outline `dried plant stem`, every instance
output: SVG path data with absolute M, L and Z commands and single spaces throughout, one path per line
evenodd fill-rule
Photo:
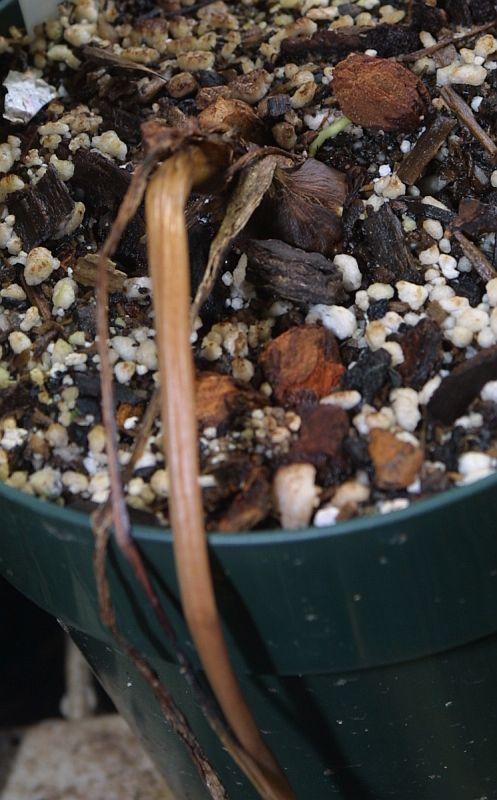
M 138 209 L 142 201 L 148 175 L 155 163 L 150 160 L 137 169 L 108 238 L 100 254 L 98 277 L 96 290 L 97 300 L 97 347 L 100 358 L 103 420 L 106 432 L 106 446 L 111 487 L 111 500 L 112 518 L 118 546 L 130 563 L 165 633 L 174 644 L 176 636 L 149 578 L 140 554 L 133 540 L 130 521 L 124 495 L 122 478 L 118 455 L 118 435 L 114 409 L 113 379 L 107 342 L 109 274 L 106 265 L 106 259 L 112 255 L 128 223 Z M 110 521 L 108 509 L 105 505 L 93 518 L 93 529 L 95 537 L 94 569 L 102 621 L 111 631 L 117 643 L 130 658 L 154 692 L 164 716 L 183 741 L 213 800 L 227 800 L 227 794 L 215 771 L 209 762 L 183 714 L 152 668 L 135 647 L 125 639 L 118 628 L 107 579 L 105 566 L 109 534 L 108 530 Z M 152 426 L 154 417 L 151 412 L 146 419 L 146 426 Z M 184 668 L 188 668 L 180 654 L 178 659 Z M 143 435 L 141 445 L 147 437 Z
M 274 757 L 264 743 L 242 693 L 231 665 L 222 630 L 213 588 L 198 479 L 199 469 L 195 406 L 194 370 L 190 344 L 190 288 L 188 247 L 184 208 L 193 185 L 208 178 L 213 171 L 201 148 L 190 146 L 178 152 L 162 165 L 153 176 L 146 194 L 146 207 L 149 260 L 153 289 L 162 395 L 162 416 L 166 439 L 166 450 L 171 487 L 170 506 L 176 565 L 185 616 L 209 682 L 229 724 L 245 752 L 245 757 L 238 762 L 265 800 L 289 800 L 295 796 Z
M 398 56 L 396 60 L 401 61 L 416 61 L 423 57 L 428 57 L 440 50 L 452 44 L 456 46 L 472 38 L 488 31 L 497 26 L 497 18 L 489 22 L 473 28 L 465 34 L 452 34 L 441 39 L 433 45 L 425 48 Z
M 117 644 L 127 655 L 154 693 L 164 716 L 171 727 L 183 742 L 196 766 L 212 800 L 229 800 L 227 793 L 193 733 L 186 718 L 162 683 L 156 672 L 135 647 L 128 642 L 119 629 L 111 597 L 106 571 L 106 559 L 109 537 L 108 528 L 95 522 L 93 527 L 95 538 L 94 567 L 101 618 L 112 634 Z
M 497 277 L 497 273 L 490 261 L 486 257 L 479 247 L 470 240 L 460 231 L 454 231 L 454 237 L 458 242 L 464 254 L 469 260 L 473 268 L 485 283 Z
M 479 142 L 487 152 L 494 163 L 497 159 L 497 146 L 488 134 L 485 132 L 476 119 L 470 107 L 456 91 L 450 87 L 443 87 L 441 91 L 441 96 L 448 107 L 457 117 L 462 125 L 466 126 L 475 139 Z

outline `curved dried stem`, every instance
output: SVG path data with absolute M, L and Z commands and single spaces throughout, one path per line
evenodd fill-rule
M 185 616 L 207 677 L 226 719 L 243 749 L 233 756 L 265 800 L 291 800 L 294 795 L 276 760 L 263 741 L 253 717 L 245 701 L 229 659 L 215 598 L 204 526 L 201 496 L 198 484 L 199 468 L 195 406 L 194 369 L 190 343 L 190 284 L 188 245 L 184 209 L 192 186 L 209 178 L 214 169 L 200 147 L 189 146 L 172 156 L 155 173 L 146 192 L 146 211 L 149 260 L 153 289 L 162 395 L 162 415 L 170 482 L 170 506 L 176 565 Z
M 217 234 L 210 247 L 208 262 L 204 275 L 198 289 L 190 311 L 190 319 L 192 326 L 202 306 L 212 290 L 221 266 L 223 258 L 228 248 L 245 227 L 271 185 L 275 170 L 282 157 L 271 154 L 248 164 L 242 171 L 236 188 L 229 202 L 224 219 Z

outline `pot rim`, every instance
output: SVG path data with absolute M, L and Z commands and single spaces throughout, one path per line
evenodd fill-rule
M 208 533 L 209 544 L 216 548 L 239 546 L 246 547 L 257 545 L 271 545 L 308 542 L 341 536 L 347 536 L 379 530 L 388 522 L 389 526 L 404 523 L 416 518 L 443 510 L 452 503 L 470 501 L 473 497 L 493 488 L 497 490 L 497 471 L 491 475 L 469 484 L 452 488 L 428 498 L 411 503 L 407 508 L 382 514 L 377 512 L 328 526 L 319 527 L 313 526 L 295 530 L 283 529 L 270 529 L 246 531 L 235 533 Z M 90 515 L 85 512 L 60 506 L 53 502 L 39 499 L 0 482 L 0 497 L 25 507 L 35 514 L 58 522 L 83 527 L 90 526 Z M 151 525 L 138 524 L 133 526 L 137 539 L 144 541 L 172 543 L 172 533 L 170 529 Z

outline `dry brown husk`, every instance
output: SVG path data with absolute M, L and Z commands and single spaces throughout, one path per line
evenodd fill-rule
M 303 164 L 296 167 L 286 168 L 281 166 L 276 169 L 273 183 L 263 209 L 264 219 L 270 220 L 269 231 L 272 238 L 280 239 L 288 244 L 310 252 L 316 252 L 326 255 L 332 254 L 336 245 L 342 238 L 342 229 L 341 214 L 348 192 L 348 183 L 344 174 L 310 157 Z

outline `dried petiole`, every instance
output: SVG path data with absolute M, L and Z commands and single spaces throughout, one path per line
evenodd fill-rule
M 146 207 L 149 260 L 153 288 L 162 397 L 162 417 L 166 441 L 165 446 L 170 478 L 170 512 L 173 531 L 176 566 L 185 616 L 207 677 L 228 723 L 242 748 L 234 757 L 265 800 L 289 800 L 294 797 L 286 778 L 263 740 L 242 694 L 228 655 L 214 594 L 198 479 L 199 472 L 195 407 L 195 376 L 190 344 L 190 286 L 188 244 L 184 208 L 192 187 L 211 178 L 217 168 L 202 147 L 189 145 L 180 150 L 163 164 L 154 175 L 147 190 Z

